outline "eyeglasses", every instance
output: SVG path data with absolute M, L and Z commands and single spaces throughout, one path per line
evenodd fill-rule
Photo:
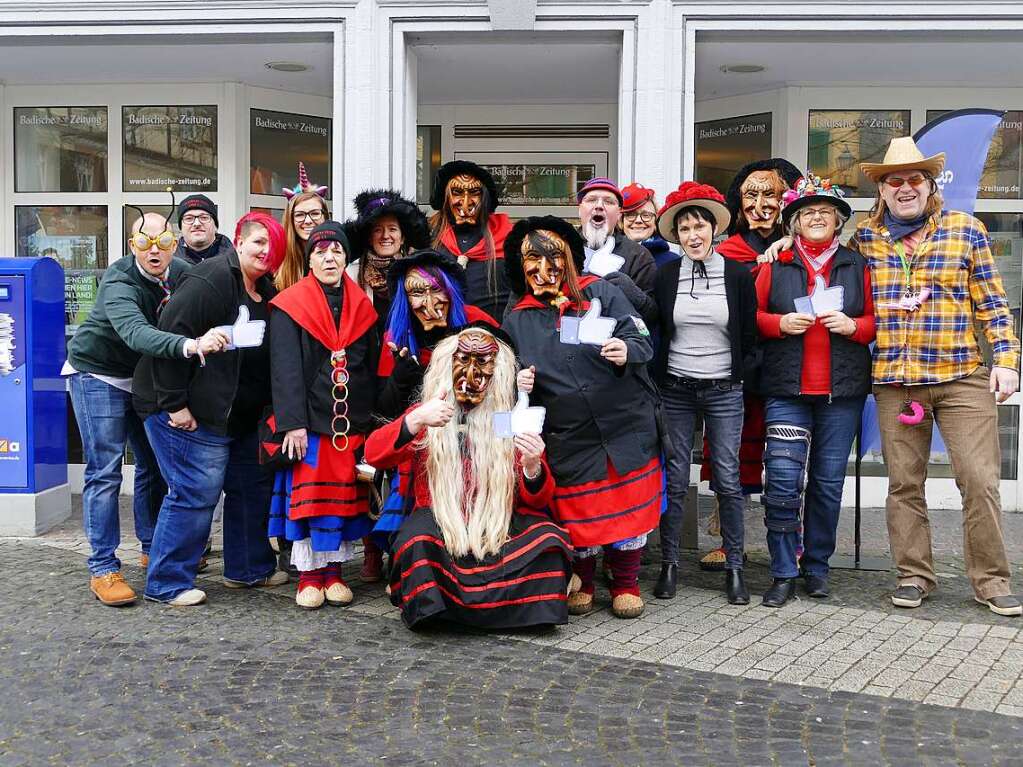
M 324 218 L 324 214 L 322 210 L 315 210 L 313 211 L 295 211 L 292 216 L 295 223 L 301 223 L 308 221 L 315 223 L 321 222 Z
M 819 217 L 822 219 L 827 219 L 833 216 L 835 212 L 833 208 L 829 207 L 822 207 L 818 208 L 805 208 L 800 211 L 801 218 L 809 220 Z
M 174 235 L 170 231 L 166 230 L 154 238 L 149 236 L 141 232 L 137 233 L 132 236 L 130 241 L 136 250 L 144 252 L 150 250 L 154 244 L 160 251 L 168 251 L 174 248 L 176 241 Z
M 656 214 L 648 211 L 641 212 L 628 212 L 622 215 L 625 221 L 632 222 L 639 221 L 645 224 L 652 223 L 656 218 Z
M 912 187 L 918 187 L 924 184 L 928 179 L 923 173 L 916 173 L 907 177 L 893 176 L 887 176 L 884 180 L 885 184 L 894 189 L 898 189 L 907 183 Z
M 202 213 L 204 214 L 188 215 L 183 216 L 181 222 L 183 226 L 191 226 L 196 223 L 199 223 L 203 225 L 207 225 L 211 223 L 213 219 L 209 214 Z

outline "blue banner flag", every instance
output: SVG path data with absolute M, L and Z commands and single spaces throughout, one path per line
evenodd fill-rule
M 1004 111 L 976 108 L 951 111 L 928 123 L 913 136 L 914 140 L 925 157 L 945 151 L 946 160 L 943 172 L 936 178 L 936 182 L 943 195 L 946 209 L 964 212 L 973 215 L 979 184 L 992 138 L 1004 115 Z

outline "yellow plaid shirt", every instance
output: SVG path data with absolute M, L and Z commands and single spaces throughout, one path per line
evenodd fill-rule
M 888 229 L 882 224 L 861 226 L 848 244 L 866 258 L 871 274 L 877 335 L 873 359 L 874 383 L 933 384 L 959 379 L 971 374 L 983 361 L 974 328 L 974 320 L 981 325 L 993 351 L 993 365 L 1018 370 L 1020 348 L 1005 292 L 991 252 L 987 230 L 979 220 L 965 213 L 949 211 L 930 219 L 910 261 L 912 291 L 930 288 L 931 294 L 915 312 L 896 307 L 906 289 L 906 273 Z

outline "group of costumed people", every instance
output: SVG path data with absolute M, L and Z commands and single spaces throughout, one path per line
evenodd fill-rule
M 717 494 L 723 545 L 701 564 L 727 572 L 725 591 L 735 605 L 750 601 L 743 577 L 742 495 L 763 491 L 764 407 L 756 392 L 755 323 L 757 257 L 782 235 L 782 196 L 801 175 L 786 160 L 774 159 L 743 167 L 725 197 L 707 186 L 686 182 L 658 210 L 653 191 L 636 183 L 621 189 L 607 179 L 593 179 L 579 191 L 581 227 L 549 215 L 512 222 L 497 210 L 499 191 L 487 170 L 460 160 L 441 167 L 431 201 L 436 212 L 429 220 L 414 203 L 389 190 L 369 190 L 355 197 L 357 219 L 343 224 L 328 220 L 323 195 L 303 178 L 286 211 L 288 253 L 279 272 L 271 319 L 274 443 L 262 446 L 290 465 L 277 474 L 270 526 L 300 574 L 296 602 L 306 608 L 348 603 L 354 598 L 340 571 L 363 541 L 362 580 L 383 579 L 409 627 L 440 618 L 492 629 L 558 623 L 593 610 L 598 555 L 602 554 L 615 616 L 630 618 L 644 611 L 637 578 L 649 534 L 660 526 L 663 562 L 654 595 L 669 599 L 676 593 L 681 509 L 688 483 L 688 460 L 670 447 L 676 431 L 683 450 L 692 450 L 692 417 L 662 403 L 659 388 L 672 378 L 680 329 L 675 287 L 690 247 L 679 238 L 703 217 L 712 221 L 705 252 L 729 263 L 719 296 L 734 310 L 727 330 L 741 337 L 724 374 L 739 403 L 742 440 L 714 439 L 714 414 L 708 410 L 704 474 Z M 542 432 L 497 436 L 493 416 L 511 411 L 522 396 L 546 411 Z M 606 324 L 599 342 L 564 343 L 563 322 L 589 316 Z M 689 299 L 699 301 L 696 261 L 690 260 Z M 672 283 L 663 299 L 655 284 L 661 274 Z M 726 231 L 731 235 L 711 251 L 713 236 Z
M 432 217 L 393 190 L 368 190 L 355 197 L 356 219 L 343 223 L 330 220 L 324 192 L 302 173 L 284 212 L 283 254 L 267 299 L 272 406 L 260 429 L 260 461 L 276 471 L 268 530 L 298 575 L 297 604 L 309 610 L 353 601 L 341 567 L 363 546 L 362 581 L 386 580 L 388 591 L 408 627 L 447 620 L 489 629 L 558 624 L 593 610 L 598 559 L 602 555 L 614 616 L 634 619 L 645 609 L 638 582 L 642 554 L 654 529 L 660 529 L 661 567 L 653 594 L 667 600 L 677 593 L 682 518 L 697 425 L 704 423 L 703 472 L 718 500 L 711 528 L 723 541 L 700 565 L 725 572 L 724 593 L 731 604 L 746 604 L 744 498 L 761 493 L 774 581 L 762 604 L 778 608 L 793 597 L 800 576 L 810 597 L 828 597 L 828 561 L 834 550 L 844 466 L 870 383 L 870 351 L 876 332 L 867 261 L 837 240 L 851 210 L 839 189 L 777 157 L 742 167 L 725 195 L 708 185 L 685 181 L 658 207 L 653 190 L 634 183 L 621 189 L 607 178 L 591 178 L 578 191 L 580 226 L 550 215 L 512 221 L 499 211 L 499 189 L 486 169 L 463 160 L 441 166 L 431 198 Z M 808 315 L 803 305 L 822 289 L 843 292 L 843 306 Z

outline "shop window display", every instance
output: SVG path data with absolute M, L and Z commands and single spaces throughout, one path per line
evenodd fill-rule
M 169 187 L 182 192 L 208 192 L 217 190 L 217 106 L 123 106 L 122 111 L 123 153 L 123 187 L 126 192 L 162 191 Z
M 723 192 L 727 189 L 740 169 L 752 162 L 772 156 L 772 114 L 768 112 L 757 114 L 699 122 L 695 126 L 695 180 L 701 183 L 708 184 Z
M 296 169 L 299 162 L 303 162 L 310 178 L 327 180 L 331 179 L 331 119 L 319 117 L 257 109 L 250 109 L 250 194 L 282 196 L 284 189 L 294 186 Z
M 107 192 L 108 127 L 107 108 L 103 106 L 85 107 L 16 107 L 13 111 L 15 155 L 15 192 Z

